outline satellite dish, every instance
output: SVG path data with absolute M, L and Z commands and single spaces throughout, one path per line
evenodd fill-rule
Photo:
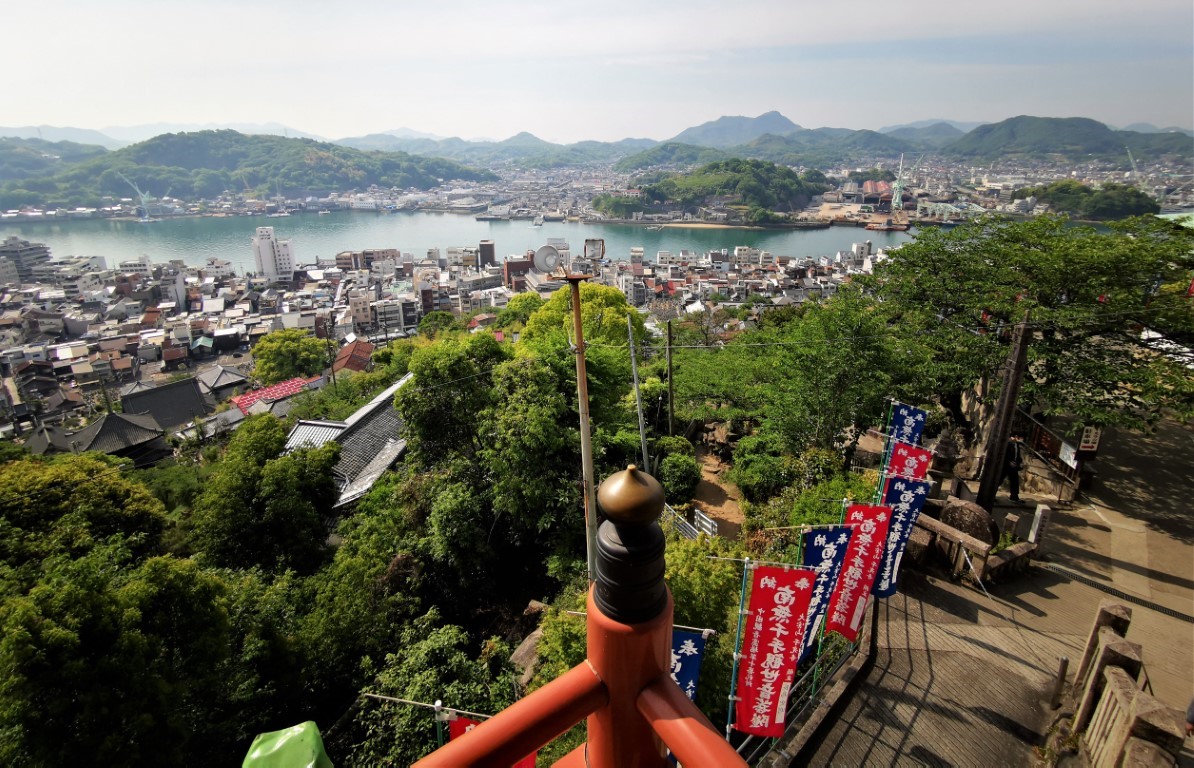
M 536 271 L 541 273 L 548 274 L 554 273 L 561 263 L 561 257 L 559 251 L 554 247 L 550 245 L 545 245 L 536 250 L 533 257 L 533 264 Z

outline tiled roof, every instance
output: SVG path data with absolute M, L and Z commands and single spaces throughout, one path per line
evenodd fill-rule
M 247 382 L 247 377 L 233 368 L 217 365 L 198 374 L 197 378 L 202 388 L 209 392 L 221 388 L 243 384 Z
M 152 441 L 162 436 L 163 431 L 153 416 L 146 414 L 142 415 L 126 413 L 109 413 L 80 430 L 70 435 L 68 441 L 73 444 L 77 444 L 79 451 L 98 451 L 110 453 Z
M 127 414 L 149 413 L 153 415 L 157 423 L 168 430 L 207 415 L 211 409 L 194 378 L 188 377 L 183 379 L 165 384 L 142 391 L 124 394 L 121 399 L 122 408 Z
M 290 397 L 305 390 L 311 381 L 316 379 L 305 379 L 297 377 L 265 388 L 250 391 L 229 399 L 243 412 L 248 414 L 251 407 L 260 400 L 276 400 Z
M 301 420 L 295 426 L 288 437 L 284 452 L 285 454 L 303 447 L 312 448 L 317 448 L 334 439 L 342 433 L 347 426 L 345 422 L 331 421 Z
M 414 377 L 409 373 L 393 385 L 377 395 L 370 403 L 360 409 L 347 420 L 347 427 L 336 439 L 342 446 L 340 458 L 335 468 L 336 474 L 349 482 L 354 481 L 391 441 L 398 439 L 404 425 L 393 405 L 394 393 Z
M 362 340 L 356 340 L 340 349 L 332 366 L 335 371 L 346 369 L 358 372 L 365 371 L 369 364 L 375 346 L 370 343 Z

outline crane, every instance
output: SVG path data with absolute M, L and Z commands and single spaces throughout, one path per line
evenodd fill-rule
M 143 192 L 135 183 L 130 180 L 121 172 L 117 171 L 117 175 L 129 185 L 133 188 L 139 198 L 141 203 L 142 215 L 140 221 L 147 222 L 151 220 L 149 214 L 149 203 L 150 197 L 148 193 Z
M 1137 163 L 1131 152 L 1130 148 L 1125 145 L 1125 149 L 1129 158 L 1131 169 L 1131 178 L 1134 184 L 1138 184 L 1140 179 L 1140 175 Z
M 893 195 L 891 205 L 892 220 L 896 223 L 906 223 L 906 217 L 903 213 L 903 193 L 905 180 L 904 171 L 904 156 L 901 152 L 899 169 L 896 181 L 893 185 Z M 924 157 L 923 153 L 909 171 L 909 176 L 915 173 Z

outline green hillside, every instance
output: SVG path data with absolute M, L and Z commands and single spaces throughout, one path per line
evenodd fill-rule
M 106 196 L 128 196 L 131 190 L 120 177 L 122 173 L 152 195 L 170 194 L 184 199 L 216 196 L 226 190 L 246 190 L 261 194 L 278 191 L 288 195 L 313 195 L 371 186 L 427 189 L 446 179 L 489 180 L 497 178 L 489 172 L 468 168 L 452 161 L 391 152 L 367 152 L 328 143 L 266 135 L 248 136 L 229 130 L 168 134 L 71 165 L 48 178 L 26 178 L 7 181 L 0 188 L 0 209 L 29 204 L 96 205 Z
M 103 147 L 66 141 L 54 142 L 33 138 L 0 137 L 0 181 L 14 180 L 52 175 L 71 163 L 102 155 L 109 151 Z
M 657 166 L 688 166 L 712 162 L 725 158 L 727 153 L 711 148 L 673 142 L 669 142 L 621 159 L 614 166 L 615 171 L 626 172 Z
M 733 116 L 725 116 L 685 130 L 670 140 L 672 142 L 720 148 L 726 148 L 749 142 L 765 134 L 781 135 L 801 130 L 801 127 L 778 112 L 772 111 L 755 117 Z
M 1124 157 L 1126 146 L 1143 157 L 1170 155 L 1189 157 L 1194 154 L 1194 139 L 1179 133 L 1149 134 L 1126 131 L 1114 131 L 1098 121 L 1085 118 L 1054 118 L 1019 116 L 996 123 L 981 126 L 946 146 L 944 151 L 950 155 L 983 158 L 993 158 L 1014 155 L 1041 156 L 1053 155 L 1071 158 L 1086 157 Z
M 690 173 L 672 175 L 642 188 L 644 198 L 657 203 L 669 203 L 689 206 L 705 204 L 712 197 L 736 197 L 739 204 L 764 211 L 796 210 L 804 206 L 814 195 L 824 191 L 827 187 L 819 182 L 822 177 L 801 176 L 789 168 L 758 160 L 746 160 L 734 158 L 708 164 Z

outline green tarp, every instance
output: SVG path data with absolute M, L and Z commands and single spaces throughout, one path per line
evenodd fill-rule
M 256 736 L 242 764 L 243 768 L 333 768 L 333 764 L 326 754 L 319 730 L 312 720 L 299 725 L 278 731 L 260 734 Z

